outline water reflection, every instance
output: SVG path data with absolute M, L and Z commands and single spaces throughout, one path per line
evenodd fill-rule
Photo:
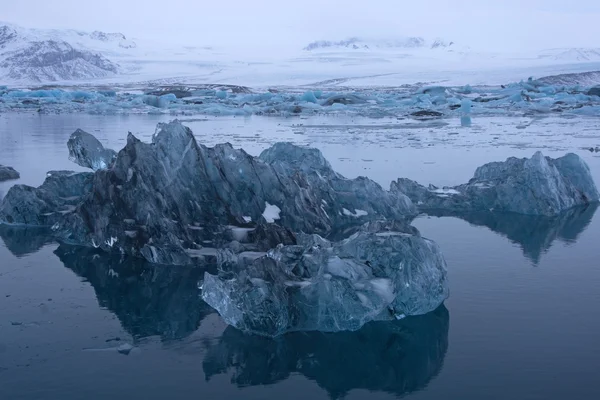
M 141 259 L 112 256 L 88 248 L 60 245 L 55 252 L 65 266 L 87 280 L 94 289 L 99 305 L 108 309 L 117 316 L 125 330 L 136 338 L 159 336 L 164 340 L 183 338 L 196 331 L 202 319 L 209 314 L 214 312 L 200 297 L 198 282 L 204 274 L 204 270 L 197 268 L 151 265 Z
M 9 251 L 17 257 L 22 257 L 37 252 L 44 246 L 53 242 L 50 229 L 43 227 L 19 226 L 13 226 L 2 224 L 0 224 L 0 237 Z
M 435 311 L 426 315 L 395 322 L 376 322 L 365 325 L 361 330 L 354 332 L 322 333 L 318 332 L 301 332 L 291 333 L 274 339 L 245 334 L 231 327 L 227 328 L 220 339 L 209 347 L 203 365 L 207 381 L 217 374 L 232 373 L 232 383 L 241 387 L 270 384 L 287 379 L 291 374 L 300 373 L 327 391 L 332 399 L 342 398 L 352 389 L 362 389 L 387 392 L 398 396 L 424 388 L 441 370 L 448 345 L 449 312 L 442 306 Z
M 597 203 L 586 206 L 573 208 L 557 216 L 550 217 L 525 215 L 506 213 L 497 213 L 485 212 L 464 214 L 443 212 L 429 213 L 434 216 L 450 216 L 462 219 L 473 225 L 486 227 L 493 231 L 506 237 L 514 243 L 519 244 L 525 256 L 535 264 L 539 264 L 542 254 L 549 250 L 553 242 L 558 239 L 566 243 L 574 243 L 580 235 L 588 227 L 598 207 Z

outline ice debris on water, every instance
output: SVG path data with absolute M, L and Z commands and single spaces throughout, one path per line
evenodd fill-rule
M 96 137 L 78 128 L 70 137 L 67 143 L 69 151 L 69 159 L 74 162 L 83 167 L 90 168 L 95 171 L 108 168 L 112 163 L 116 157 L 116 152 L 113 150 L 107 149 L 100 143 Z
M 275 89 L 263 92 L 240 86 L 212 85 L 199 85 L 183 87 L 152 87 L 142 93 L 130 92 L 123 88 L 92 90 L 88 91 L 63 89 L 37 90 L 7 89 L 0 92 L 0 111 L 34 110 L 43 113 L 87 112 L 93 114 L 127 114 L 131 113 L 189 115 L 265 115 L 288 116 L 303 114 L 347 114 L 371 117 L 393 117 L 415 115 L 449 117 L 460 117 L 462 125 L 467 126 L 472 117 L 487 115 L 534 113 L 538 114 L 557 113 L 565 114 L 596 115 L 600 112 L 600 99 L 598 87 L 583 87 L 576 85 L 558 85 L 545 80 L 528 79 L 524 81 L 498 86 L 475 86 L 453 87 L 413 85 L 395 89 L 377 88 L 350 90 L 309 90 L 304 92 L 291 88 L 286 91 Z M 466 102 L 470 103 L 471 107 L 465 107 Z
M 227 323 L 245 331 L 268 336 L 275 336 L 292 331 L 311 331 L 316 330 L 330 332 L 360 329 L 365 323 L 375 320 L 396 320 L 408 315 L 420 315 L 435 310 L 447 297 L 446 264 L 439 248 L 435 243 L 420 236 L 416 228 L 402 222 L 371 222 L 363 226 L 357 233 L 339 242 L 331 242 L 317 235 L 298 235 L 299 244 L 289 246 L 279 245 L 265 256 L 249 261 L 232 253 L 223 256 L 224 262 L 220 265 L 218 275 L 205 274 L 202 293 L 203 299 L 220 313 Z
M 574 207 L 599 202 L 600 196 L 587 165 L 578 155 L 571 153 L 556 159 L 546 157 L 540 152 L 536 152 L 530 159 L 512 157 L 503 162 L 492 162 L 477 168 L 473 177 L 468 183 L 449 188 L 426 187 L 408 179 L 402 178 L 392 183 L 392 190 L 405 194 L 423 211 L 432 210 L 443 210 L 467 212 L 480 211 L 509 212 L 530 215 L 539 215 L 552 216 Z
M 14 168 L 7 166 L 1 165 L 0 163 L 0 182 L 6 181 L 9 180 L 15 180 L 20 178 L 20 174 Z

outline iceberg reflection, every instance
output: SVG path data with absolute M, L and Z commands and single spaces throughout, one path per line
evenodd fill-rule
M 214 375 L 232 373 L 232 383 L 240 387 L 271 384 L 284 380 L 294 373 L 300 373 L 326 390 L 332 399 L 342 398 L 353 389 L 387 392 L 398 396 L 424 388 L 441 370 L 448 346 L 449 312 L 443 305 L 431 313 L 393 322 L 372 322 L 357 331 L 332 333 L 310 332 L 295 332 L 272 338 L 246 334 L 229 326 L 217 342 L 209 346 L 203 365 L 206 379 L 210 380 Z
M 542 255 L 549 250 L 555 240 L 559 240 L 568 243 L 575 242 L 591 222 L 598 207 L 597 203 L 573 208 L 555 216 L 538 216 L 507 213 L 479 212 L 475 213 L 437 212 L 428 212 L 428 215 L 441 217 L 446 216 L 456 217 L 476 226 L 484 226 L 497 233 L 508 238 L 511 242 L 519 244 L 525 256 L 535 264 L 539 264 Z
M 89 282 L 94 289 L 99 305 L 106 308 L 117 316 L 125 330 L 135 338 L 159 336 L 164 340 L 169 340 L 183 338 L 196 331 L 203 318 L 214 312 L 199 296 L 198 282 L 205 270 L 197 268 L 153 265 L 140 258 L 113 256 L 88 248 L 62 245 L 54 252 L 65 266 Z

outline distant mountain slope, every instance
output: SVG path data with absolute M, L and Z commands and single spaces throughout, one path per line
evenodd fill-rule
M 137 44 L 126 39 L 124 35 L 117 33 L 107 33 L 95 31 L 91 33 L 69 30 L 46 30 L 26 29 L 12 25 L 0 23 L 0 78 L 16 82 L 45 82 L 103 78 L 118 74 L 120 66 L 101 53 L 117 49 L 121 50 L 135 48 Z
M 600 61 L 600 48 L 560 48 L 558 49 L 552 49 L 544 50 L 539 53 L 539 58 L 565 62 L 596 62 Z
M 575 73 L 571 73 L 548 76 L 538 79 L 540 81 L 546 84 L 553 85 L 558 85 L 573 86 L 577 85 L 586 86 L 594 86 L 600 84 L 600 71 L 591 71 L 589 72 Z
M 427 48 L 431 49 L 448 48 L 454 45 L 454 42 L 447 42 L 441 39 L 437 39 L 430 42 L 421 37 L 410 37 L 390 39 L 370 39 L 355 37 L 339 41 L 320 40 L 309 43 L 303 50 L 308 51 L 342 49 L 362 50 L 375 49 L 422 49 Z

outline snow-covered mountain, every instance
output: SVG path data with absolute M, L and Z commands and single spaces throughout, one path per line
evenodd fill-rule
M 321 40 L 315 41 L 310 43 L 304 47 L 305 51 L 346 49 L 359 50 L 367 50 L 372 49 L 387 50 L 423 49 L 427 48 L 432 49 L 449 48 L 455 44 L 452 41 L 448 42 L 442 39 L 436 39 L 432 41 L 428 41 L 421 37 L 410 37 L 387 39 L 372 39 L 353 37 L 348 39 L 339 41 Z
M 127 40 L 125 36 L 119 33 L 107 33 L 96 31 L 90 33 L 72 30 L 49 30 L 27 29 L 10 24 L 0 23 L 0 79 L 16 82 L 45 82 L 103 78 L 116 75 L 120 70 L 119 64 L 111 60 L 107 55 L 137 47 L 135 42 Z
M 31 86 L 48 83 L 89 85 L 154 84 L 231 84 L 266 88 L 273 86 L 329 85 L 366 86 L 395 86 L 419 82 L 434 84 L 497 84 L 520 80 L 532 76 L 543 76 L 587 72 L 600 70 L 600 49 L 558 49 L 516 54 L 500 53 L 488 48 L 476 51 L 465 45 L 441 39 L 432 40 L 417 36 L 397 37 L 354 37 L 340 41 L 322 40 L 310 43 L 303 48 L 285 43 L 274 49 L 271 43 L 249 43 L 241 41 L 215 48 L 201 38 L 190 37 L 188 45 L 129 39 L 123 34 L 94 31 L 30 29 L 0 22 L 0 85 Z
M 547 59 L 555 61 L 568 62 L 596 62 L 600 61 L 600 48 L 560 48 L 558 49 L 547 49 L 539 53 L 539 58 L 543 59 Z

